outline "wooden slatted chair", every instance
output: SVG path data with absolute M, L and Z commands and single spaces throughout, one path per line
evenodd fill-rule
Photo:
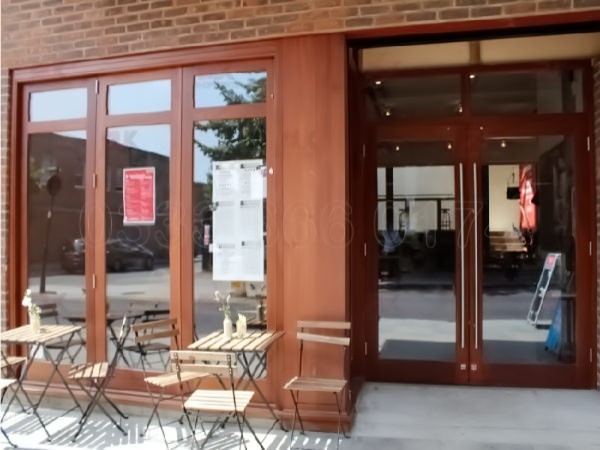
M 162 402 L 171 399 L 178 397 L 184 398 L 187 393 L 193 391 L 197 386 L 202 377 L 208 375 L 195 372 L 181 372 L 178 377 L 175 367 L 171 364 L 172 370 L 166 373 L 154 374 L 150 374 L 150 369 L 145 362 L 145 357 L 141 361 L 147 390 L 153 402 L 153 409 L 144 430 L 139 436 L 145 435 L 155 415 L 167 447 L 169 446 L 160 416 L 158 408 Z M 175 349 L 179 349 L 179 330 L 177 327 L 177 319 L 165 319 L 134 324 L 133 323 L 132 328 L 136 345 L 140 346 L 140 353 L 143 352 L 142 347 L 154 345 L 158 340 L 165 346 L 165 339 L 173 342 Z M 178 393 L 174 394 L 167 394 L 168 390 L 174 387 L 180 387 Z M 193 383 L 193 388 L 187 389 L 182 389 L 184 384 Z M 154 391 L 157 387 L 159 390 L 158 394 Z M 184 423 L 181 419 L 179 423 Z
M 300 345 L 298 375 L 294 377 L 284 385 L 284 389 L 290 391 L 295 410 L 292 426 L 291 443 L 295 432 L 296 417 L 300 423 L 302 434 L 306 433 L 299 410 L 299 392 L 319 392 L 330 393 L 334 395 L 338 412 L 337 445 L 339 449 L 341 422 L 341 395 L 347 384 L 347 379 L 324 378 L 313 376 L 307 376 L 302 373 L 304 350 L 306 342 L 312 345 L 332 345 L 341 347 L 345 356 L 346 351 L 350 344 L 349 330 L 351 326 L 350 322 L 318 321 L 298 321 L 297 325 L 298 329 L 297 335 Z M 343 436 L 347 437 L 345 431 Z
M 61 351 L 65 351 L 68 356 L 71 363 L 74 363 L 77 356 L 86 345 L 86 341 L 80 329 L 72 339 L 68 340 L 62 338 L 47 344 L 47 348 Z M 60 317 L 57 305 L 56 303 L 40 303 L 38 305 L 41 311 L 40 316 L 42 323 L 46 323 L 49 321 L 56 325 L 60 324 L 59 317 Z
M 153 334 L 151 330 L 154 325 L 145 328 L 145 324 L 150 323 L 158 324 L 158 328 L 164 324 L 161 320 L 169 319 L 170 309 L 153 309 L 145 311 L 142 322 L 132 325 L 132 331 L 139 330 L 140 340 L 137 339 L 138 334 L 136 332 L 136 338 L 133 344 L 124 346 L 124 350 L 132 353 L 136 353 L 140 356 L 138 363 L 148 368 L 151 364 L 149 357 L 154 354 L 159 356 L 164 369 L 167 369 L 168 360 L 165 360 L 164 355 L 167 355 L 171 349 L 170 342 L 164 340 L 164 338 L 174 337 L 170 334 L 164 335 L 162 340 L 160 336 L 153 336 L 152 338 L 144 337 L 144 333 L 149 334 Z
M 197 389 L 192 394 L 182 405 L 183 411 L 192 432 L 194 442 L 199 448 L 203 448 L 206 443 L 218 428 L 225 423 L 231 416 L 235 416 L 240 432 L 240 449 L 242 442 L 247 449 L 244 439 L 244 425 L 248 427 L 261 449 L 265 449 L 245 416 L 246 409 L 254 394 L 253 391 L 235 389 L 234 376 L 234 370 L 236 366 L 236 359 L 234 354 L 217 352 L 189 351 L 172 351 L 171 356 L 172 363 L 175 364 L 178 377 L 183 380 L 181 374 L 191 372 L 216 376 L 223 390 L 211 390 Z M 215 414 L 219 416 L 209 431 L 201 447 L 199 445 L 189 415 L 190 410 L 199 413 Z M 229 384 L 228 388 L 221 377 L 227 377 Z M 225 416 L 225 420 L 219 420 L 221 416 Z
M 7 384 L 5 388 L 0 390 L 4 396 L 4 390 L 8 387 L 10 387 L 14 394 L 14 398 L 20 406 L 22 411 L 25 412 L 25 408 L 17 394 L 19 390 L 26 396 L 27 402 L 31 403 L 25 390 L 24 391 L 20 382 L 19 381 L 19 368 L 28 361 L 26 356 L 15 356 L 5 355 L 2 351 L 0 362 L 0 371 L 2 375 L 0 378 L 10 379 L 8 378 L 16 379 L 17 383 L 14 386 L 13 383 Z M 4 411 L 0 420 L 4 418 L 9 409 L 10 404 L 4 408 Z
M 77 382 L 90 399 L 90 403 L 84 412 L 79 422 L 79 426 L 72 440 L 76 440 L 96 406 L 100 409 L 123 434 L 127 433 L 121 426 L 106 410 L 100 402 L 101 397 L 108 402 L 108 403 L 122 418 L 127 419 L 127 417 L 106 394 L 106 389 L 110 381 L 114 375 L 118 360 L 123 350 L 123 345 L 127 334 L 128 320 L 126 314 L 122 320 L 114 354 L 110 362 L 103 362 L 80 364 L 71 367 L 68 373 L 68 378 Z M 84 386 L 87 383 L 89 387 Z

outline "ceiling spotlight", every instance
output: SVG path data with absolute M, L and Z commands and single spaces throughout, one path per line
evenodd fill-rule
M 380 86 L 382 85 L 382 81 L 380 80 L 375 80 L 374 83 L 375 86 Z
M 392 114 L 392 112 L 390 108 L 386 108 L 384 113 L 386 117 L 390 117 Z
M 450 142 L 448 142 L 447 147 L 448 150 L 451 150 L 453 147 L 452 143 Z
M 507 146 L 507 144 L 505 140 L 502 140 L 500 144 L 501 149 L 502 148 L 506 148 Z
M 398 145 L 395 146 L 395 151 L 398 152 L 400 151 L 400 146 Z
M 471 80 L 476 78 L 476 75 L 474 74 L 470 74 L 469 77 Z

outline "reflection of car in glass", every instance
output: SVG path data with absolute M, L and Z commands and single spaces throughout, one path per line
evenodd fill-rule
M 106 244 L 106 261 L 107 269 L 118 272 L 133 267 L 138 267 L 144 270 L 152 270 L 154 267 L 154 253 L 142 245 L 132 242 L 120 239 L 109 239 Z M 85 266 L 85 240 L 78 238 L 64 243 L 61 248 L 60 261 L 63 269 L 70 272 L 83 271 Z

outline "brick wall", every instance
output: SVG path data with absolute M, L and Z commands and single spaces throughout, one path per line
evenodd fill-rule
M 600 186 L 600 56 L 593 61 L 594 85 L 595 125 L 595 149 L 596 171 L 596 208 L 597 238 L 597 244 L 596 248 L 598 253 L 600 247 L 600 223 L 600 188 L 597 187 Z M 597 371 L 597 386 L 600 390 L 600 339 L 599 339 L 596 353 Z M 600 301 L 597 304 L 597 336 L 600 337 Z M 600 298 L 600 278 L 597 272 L 597 299 Z M 600 262 L 596 265 L 600 268 Z
M 2 61 L 4 67 L 30 66 L 62 61 L 95 58 L 176 47 L 258 39 L 277 36 L 399 26 L 409 24 L 510 17 L 572 11 L 600 8 L 600 0 L 340 0 L 2 0 Z
M 505 18 L 600 9 L 600 0 L 121 0 L 2 0 L 1 13 L 2 70 L 0 74 L 1 88 L 1 126 L 0 159 L 1 163 L 0 254 L 1 306 L 6 306 L 7 217 L 8 155 L 8 103 L 9 69 L 70 61 L 101 58 L 164 49 L 263 39 L 270 37 L 406 26 L 418 24 Z M 0 325 L 4 326 L 6 307 L 0 307 L 2 312 Z M 597 102 L 600 92 L 596 88 Z M 596 69 L 597 86 L 599 76 Z

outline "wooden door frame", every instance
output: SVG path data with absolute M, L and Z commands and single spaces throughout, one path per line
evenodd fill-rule
M 594 203 L 594 179 L 588 168 L 594 167 L 593 154 L 586 149 L 586 134 L 587 127 L 582 114 L 577 117 L 564 118 L 560 120 L 533 120 L 528 123 L 518 120 L 506 120 L 496 123 L 475 121 L 469 131 L 470 148 L 472 152 L 469 164 L 473 162 L 477 163 L 478 179 L 478 191 L 482 192 L 481 162 L 482 146 L 486 137 L 507 136 L 538 136 L 563 135 L 573 138 L 576 199 L 575 211 L 577 228 L 576 293 L 581 302 L 585 304 L 584 308 L 575 308 L 575 332 L 576 362 L 566 365 L 526 364 L 526 373 L 515 371 L 515 364 L 486 363 L 484 359 L 483 324 L 484 315 L 483 300 L 483 250 L 478 252 L 478 261 L 476 265 L 479 280 L 477 298 L 479 315 L 478 320 L 478 335 L 479 349 L 475 350 L 473 340 L 470 346 L 474 354 L 471 359 L 477 366 L 477 370 L 470 373 L 471 384 L 490 385 L 507 385 L 524 387 L 585 388 L 594 386 L 593 365 L 588 353 L 595 347 L 594 319 L 595 315 L 590 313 L 595 310 L 595 275 L 596 254 L 593 248 L 595 240 L 595 217 L 594 210 L 586 206 Z M 480 225 L 477 230 L 479 243 L 483 243 L 483 229 Z M 470 286 L 474 286 L 475 273 L 471 272 Z M 470 317 L 471 324 L 477 322 L 473 310 Z M 469 253 L 472 259 L 473 239 L 469 243 Z M 471 297 L 470 304 L 475 303 Z
M 491 130 L 501 127 L 517 127 L 526 121 L 529 128 L 547 133 L 550 127 L 555 134 L 566 133 L 577 128 L 575 145 L 580 148 L 585 145 L 586 137 L 593 142 L 593 85 L 589 61 L 566 61 L 559 62 L 511 64 L 489 67 L 466 67 L 451 69 L 441 69 L 441 73 L 460 72 L 463 76 L 463 101 L 469 114 L 457 117 L 416 119 L 408 119 L 395 123 L 416 131 L 420 127 L 435 127 L 442 126 L 459 127 L 464 126 L 467 131 L 473 128 L 474 123 Z M 471 93 L 465 87 L 464 77 L 472 71 L 491 71 L 528 70 L 536 68 L 579 68 L 583 70 L 584 112 L 564 114 L 496 116 L 471 116 L 468 102 Z M 578 319 L 578 361 L 582 361 L 575 373 L 569 386 L 590 387 L 594 385 L 596 376 L 594 369 L 596 340 L 595 322 L 596 314 L 595 290 L 596 286 L 595 274 L 596 262 L 595 236 L 596 224 L 594 215 L 590 214 L 586 219 L 580 221 L 579 226 L 584 226 L 592 244 L 592 264 L 579 264 L 578 278 L 586 277 L 590 284 L 584 288 L 590 299 L 587 306 Z M 363 242 L 368 243 L 368 224 L 358 223 L 365 219 L 356 216 L 357 229 L 362 230 L 360 237 L 353 245 L 351 266 L 353 277 L 352 283 L 353 299 L 352 310 L 355 317 L 377 316 L 373 310 L 377 292 L 369 278 L 376 279 L 377 258 L 375 252 L 369 250 L 363 259 L 362 251 Z M 369 176 L 360 166 L 372 167 L 367 159 L 361 158 L 359 146 L 352 146 L 354 168 L 351 173 L 362 184 L 364 189 L 352 189 L 352 210 L 359 212 L 368 210 L 369 198 L 372 188 L 369 184 Z M 354 357 L 357 361 L 356 366 L 367 379 L 376 379 L 382 381 L 395 381 L 399 379 L 388 372 L 381 374 L 373 372 L 366 346 L 354 345 Z M 385 76 L 404 75 L 430 75 L 439 72 L 433 69 L 362 74 L 362 82 L 353 88 L 363 100 L 365 83 Z M 595 205 L 594 156 L 591 151 L 587 167 L 578 167 L 579 173 L 587 173 L 586 199 L 587 205 Z M 373 143 L 371 130 L 379 125 L 385 127 L 394 126 L 394 121 L 367 121 L 361 109 L 361 129 L 364 129 L 366 148 Z M 372 335 L 377 332 L 373 325 L 362 325 L 365 342 L 376 342 Z M 466 132 L 465 143 L 467 148 L 474 149 L 474 133 Z M 520 380 L 513 380 L 507 375 L 508 383 L 516 385 L 532 385 Z M 565 386 L 554 377 L 545 386 Z M 582 352 L 592 349 L 591 361 Z M 490 383 L 505 384 L 500 380 L 488 378 Z M 483 383 L 480 377 L 473 377 L 473 383 Z M 354 276 L 365 276 L 364 280 L 355 281 Z M 498 374 L 507 373 L 502 367 L 498 367 Z M 472 285 L 472 276 L 468 283 Z

